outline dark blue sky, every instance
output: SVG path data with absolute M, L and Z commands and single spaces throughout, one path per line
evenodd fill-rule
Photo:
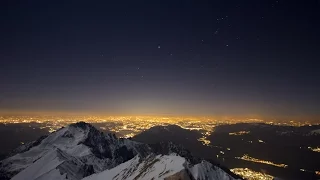
M 320 114 L 320 73 L 319 69 L 320 49 L 320 3 L 315 0 L 302 1 L 276 0 L 252 0 L 238 1 L 234 0 L 180 1 L 33 1 L 24 1 L 4 0 L 1 5 L 0 80 L 0 111 L 4 113 L 9 112 L 77 112 L 114 114 L 197 115 L 230 116 L 254 116 L 266 118 L 317 118 Z

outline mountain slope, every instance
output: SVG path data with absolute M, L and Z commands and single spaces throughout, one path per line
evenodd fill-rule
M 80 123 L 72 124 L 37 140 L 19 147 L 12 154 L 12 156 L 0 162 L 0 179 L 7 180 L 5 179 L 21 180 L 25 179 L 32 180 L 53 180 L 57 179 L 62 180 L 68 179 L 77 180 L 90 176 L 85 179 L 98 179 L 102 178 L 107 179 L 111 178 L 116 179 L 179 179 L 183 180 L 194 179 L 233 179 L 234 176 L 211 164 L 193 157 L 190 152 L 179 145 L 176 145 L 170 142 L 164 143 L 156 143 L 149 145 L 125 139 L 118 139 L 112 134 L 104 134 L 89 124 L 80 121 Z M 94 175 L 91 174 L 98 173 Z
M 105 135 L 89 124 L 83 122 L 72 124 L 55 132 L 44 138 L 43 137 L 34 143 L 29 143 L 27 147 L 19 147 L 16 154 L 0 162 L 0 179 L 9 179 L 13 176 L 31 165 L 39 159 L 43 157 L 53 149 L 58 149 L 66 154 L 70 155 L 82 162 L 88 166 L 93 166 L 93 172 L 99 172 L 113 167 L 132 158 L 138 154 L 143 155 L 151 151 L 147 145 L 124 139 L 117 139 L 114 135 L 110 134 Z
M 151 155 L 145 158 L 141 158 L 138 156 L 112 169 L 96 174 L 94 174 L 83 179 L 84 180 L 103 180 L 107 179 L 120 180 L 124 179 L 129 180 L 137 180 L 135 179 L 144 180 L 168 179 L 173 180 L 231 180 L 235 179 L 221 169 L 205 161 L 195 165 L 192 165 L 184 158 L 175 154 L 170 155 Z
M 92 166 L 86 165 L 76 158 L 69 155 L 58 149 L 53 149 L 47 153 L 41 158 L 22 171 L 12 178 L 12 180 L 24 180 L 27 176 L 29 180 L 30 179 L 69 179 L 73 180 L 80 179 L 85 176 L 90 175 L 90 171 L 93 172 Z

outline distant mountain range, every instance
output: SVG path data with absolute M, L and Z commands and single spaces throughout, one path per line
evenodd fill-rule
M 0 162 L 0 179 L 25 180 L 23 179 L 34 180 L 67 180 L 65 179 L 78 180 L 83 179 L 88 180 L 113 179 L 115 180 L 126 179 L 139 180 L 137 179 L 154 180 L 158 179 L 173 180 L 196 180 L 219 179 L 227 180 L 242 179 L 227 170 L 223 169 L 216 164 L 194 157 L 190 152 L 180 145 L 170 142 L 157 142 L 148 144 L 142 143 L 127 139 L 119 139 L 113 134 L 104 134 L 88 123 L 79 122 L 60 129 L 46 136 L 42 136 L 36 141 L 24 144 L 16 149 L 5 159 Z

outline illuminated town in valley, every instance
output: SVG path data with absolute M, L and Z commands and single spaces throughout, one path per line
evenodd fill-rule
M 319 152 L 320 154 L 320 147 L 312 148 L 313 147 L 309 147 L 307 148 L 315 152 Z
M 177 125 L 182 128 L 188 130 L 197 131 L 203 136 L 197 139 L 204 146 L 210 148 L 215 148 L 219 149 L 215 157 L 223 162 L 231 151 L 231 147 L 224 147 L 212 145 L 212 143 L 208 137 L 213 134 L 218 126 L 229 125 L 235 125 L 239 123 L 258 124 L 265 124 L 270 125 L 298 127 L 316 125 L 315 123 L 290 121 L 286 122 L 265 121 L 258 119 L 243 119 L 239 120 L 233 119 L 226 119 L 220 120 L 208 117 L 188 117 L 166 116 L 0 116 L 0 123 L 6 125 L 23 123 L 31 127 L 35 126 L 41 129 L 47 130 L 49 134 L 72 123 L 82 121 L 93 124 L 102 131 L 114 133 L 120 138 L 130 138 L 155 126 Z M 249 180 L 269 180 L 274 179 L 274 176 L 261 172 L 257 172 L 245 166 L 231 169 L 232 172 L 240 176 Z M 247 154 L 245 154 L 240 157 L 231 157 L 234 159 L 273 166 L 280 168 L 287 168 L 288 165 L 281 163 L 277 163 L 252 157 Z M 240 131 L 231 131 L 226 134 L 231 138 L 241 138 L 241 136 L 250 136 L 252 132 L 248 130 L 242 130 Z M 261 145 L 267 143 L 262 139 L 256 138 L 258 139 L 246 141 L 251 144 L 256 142 Z M 320 147 L 304 147 L 307 149 L 314 152 L 320 152 Z M 305 172 L 309 172 L 320 175 L 319 171 L 314 171 L 306 170 L 301 168 L 300 171 Z M 21 142 L 22 145 L 25 142 Z
M 251 132 L 249 131 L 239 131 L 241 132 L 237 132 L 229 133 L 229 135 L 234 135 L 238 136 L 241 135 L 248 134 Z
M 201 140 L 206 144 L 210 143 L 206 141 L 205 137 L 210 135 L 216 125 L 243 123 L 260 123 L 264 121 L 257 119 L 245 119 L 237 120 L 233 119 L 227 120 L 216 120 L 211 118 L 203 117 L 172 117 L 150 116 L 60 116 L 0 116 L 0 122 L 5 124 L 18 123 L 33 123 L 31 122 L 42 124 L 42 128 L 48 128 L 50 133 L 56 130 L 69 124 L 77 122 L 82 121 L 89 123 L 104 123 L 106 124 L 111 123 L 115 125 L 109 126 L 101 127 L 101 129 L 116 133 L 122 134 L 125 138 L 131 137 L 145 130 L 149 129 L 154 126 L 168 125 L 173 124 L 177 125 L 185 129 L 192 130 L 202 131 L 204 136 Z
M 250 180 L 273 180 L 274 178 L 273 176 L 259 172 L 257 172 L 247 168 L 235 168 L 230 170 L 232 171 L 232 172 L 238 175 L 239 175 L 244 178 Z
M 266 164 L 278 167 L 284 168 L 288 167 L 288 165 L 282 164 L 278 164 L 268 161 L 262 160 L 255 158 L 251 157 L 248 155 L 244 155 L 241 157 L 236 157 L 236 159 L 241 159 L 246 161 L 250 161 L 253 162 Z
M 175 124 L 185 129 L 202 131 L 204 136 L 201 140 L 205 144 L 211 144 L 206 141 L 205 137 L 210 135 L 213 130 L 215 126 L 221 125 L 241 123 L 264 123 L 273 125 L 294 126 L 305 126 L 309 125 L 320 124 L 320 123 L 312 123 L 308 121 L 304 122 L 289 121 L 287 122 L 276 122 L 264 121 L 260 119 L 225 119 L 221 120 L 208 117 L 182 117 L 174 116 L 170 117 L 164 116 L 0 116 L 0 123 L 6 124 L 17 123 L 37 123 L 42 124 L 42 128 L 48 128 L 50 133 L 54 131 L 69 124 L 77 122 L 82 121 L 89 123 L 109 123 L 116 124 L 113 126 L 100 127 L 104 129 L 116 133 L 121 133 L 125 137 L 131 137 L 145 130 L 149 129 L 154 126 Z M 229 135 L 240 135 L 249 134 L 251 131 L 242 131 L 238 132 L 229 133 Z

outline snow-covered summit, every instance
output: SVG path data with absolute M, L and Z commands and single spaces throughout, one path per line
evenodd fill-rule
M 0 179 L 7 180 L 7 179 L 20 180 L 26 179 L 31 180 L 35 179 L 40 180 L 67 179 L 78 180 L 88 176 L 91 178 L 112 177 L 115 179 L 163 179 L 169 177 L 173 180 L 178 178 L 183 179 L 211 179 L 214 177 L 222 177 L 225 179 L 232 179 L 229 174 L 217 167 L 209 163 L 205 164 L 192 156 L 189 151 L 185 149 L 181 146 L 170 143 L 145 144 L 126 139 L 119 139 L 113 134 L 104 134 L 88 123 L 79 122 L 60 129 L 33 142 L 28 143 L 16 149 L 12 154 L 12 156 L 0 162 Z
M 39 179 L 37 180 L 44 179 L 42 180 L 51 179 L 68 179 L 75 180 L 80 179 L 89 175 L 93 173 L 93 167 L 85 164 L 78 159 L 58 149 L 52 149 L 48 153 L 38 160 L 33 163 L 27 168 L 22 171 L 12 178 L 12 180 L 22 180 L 27 178 L 30 179 Z
M 151 155 L 145 158 L 140 158 L 138 155 L 134 158 L 114 168 L 102 172 L 97 174 L 94 174 L 83 179 L 84 180 L 107 180 L 105 179 L 122 180 L 124 179 L 129 180 L 158 180 L 162 179 L 171 180 L 234 180 L 234 178 L 225 172 L 220 168 L 216 167 L 209 163 L 204 161 L 198 164 L 193 165 L 184 158 L 175 154 L 169 155 L 156 155 L 158 156 Z
M 46 137 L 42 137 L 36 141 L 20 147 L 16 151 L 15 149 L 16 154 L 0 162 L 0 179 L 9 179 L 16 174 L 32 165 L 32 164 L 46 155 L 53 149 L 57 149 L 62 152 L 78 159 L 85 164 L 89 166 L 93 166 L 94 172 L 99 172 L 116 166 L 132 158 L 138 154 L 148 154 L 151 150 L 147 145 L 124 139 L 118 139 L 114 134 L 104 134 L 88 123 L 79 122 L 60 129 L 52 133 Z

